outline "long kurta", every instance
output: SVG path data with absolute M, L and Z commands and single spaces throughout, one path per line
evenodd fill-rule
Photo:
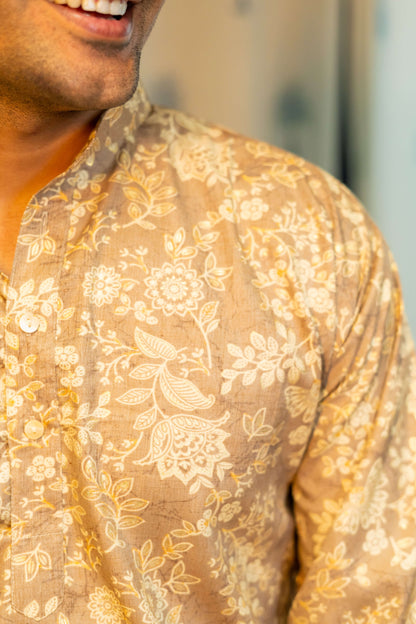
M 396 270 L 380 234 L 350 192 L 316 167 L 279 149 L 200 122 L 178 112 L 151 107 L 140 89 L 125 106 L 105 112 L 88 144 L 69 169 L 32 198 L 22 221 L 12 275 L 1 279 L 0 563 L 0 620 L 2 624 L 283 624 L 411 624 L 416 622 L 416 413 L 414 351 L 404 318 Z

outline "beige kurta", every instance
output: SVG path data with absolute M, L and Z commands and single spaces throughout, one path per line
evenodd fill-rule
M 380 235 L 351 194 L 338 183 L 305 161 L 269 146 L 196 121 L 181 113 L 151 108 L 140 90 L 126 106 L 106 112 L 89 144 L 70 169 L 35 196 L 24 214 L 10 284 L 3 278 L 1 303 L 2 411 L 0 444 L 0 620 L 2 624 L 154 624 L 373 624 L 416 623 L 416 489 L 415 363 L 412 344 L 402 319 L 402 307 L 396 272 Z

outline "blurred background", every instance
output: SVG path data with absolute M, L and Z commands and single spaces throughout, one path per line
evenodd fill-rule
M 416 72 L 416 0 L 167 0 L 144 54 L 141 80 L 154 103 L 178 108 L 290 150 L 325 168 L 347 184 L 357 194 L 383 232 L 392 249 L 400 270 L 407 312 L 413 333 L 416 338 Z

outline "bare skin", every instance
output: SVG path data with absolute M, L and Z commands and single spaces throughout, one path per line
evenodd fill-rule
M 96 36 L 67 17 L 68 12 L 44 0 L 0 0 L 0 270 L 7 275 L 11 274 L 22 215 L 32 196 L 68 167 L 85 144 L 101 111 L 124 102 L 130 97 L 137 85 L 141 50 L 164 0 L 136 0 L 130 9 L 130 31 L 122 41 Z

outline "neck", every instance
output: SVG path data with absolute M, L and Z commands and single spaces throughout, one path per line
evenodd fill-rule
M 32 195 L 38 191 L 55 177 L 67 169 L 87 141 L 97 119 L 98 113 L 80 111 L 59 113 L 39 114 L 33 111 L 3 108 L 0 101 L 0 126 L 2 130 L 0 134 L 0 213 L 18 206 L 25 207 Z

